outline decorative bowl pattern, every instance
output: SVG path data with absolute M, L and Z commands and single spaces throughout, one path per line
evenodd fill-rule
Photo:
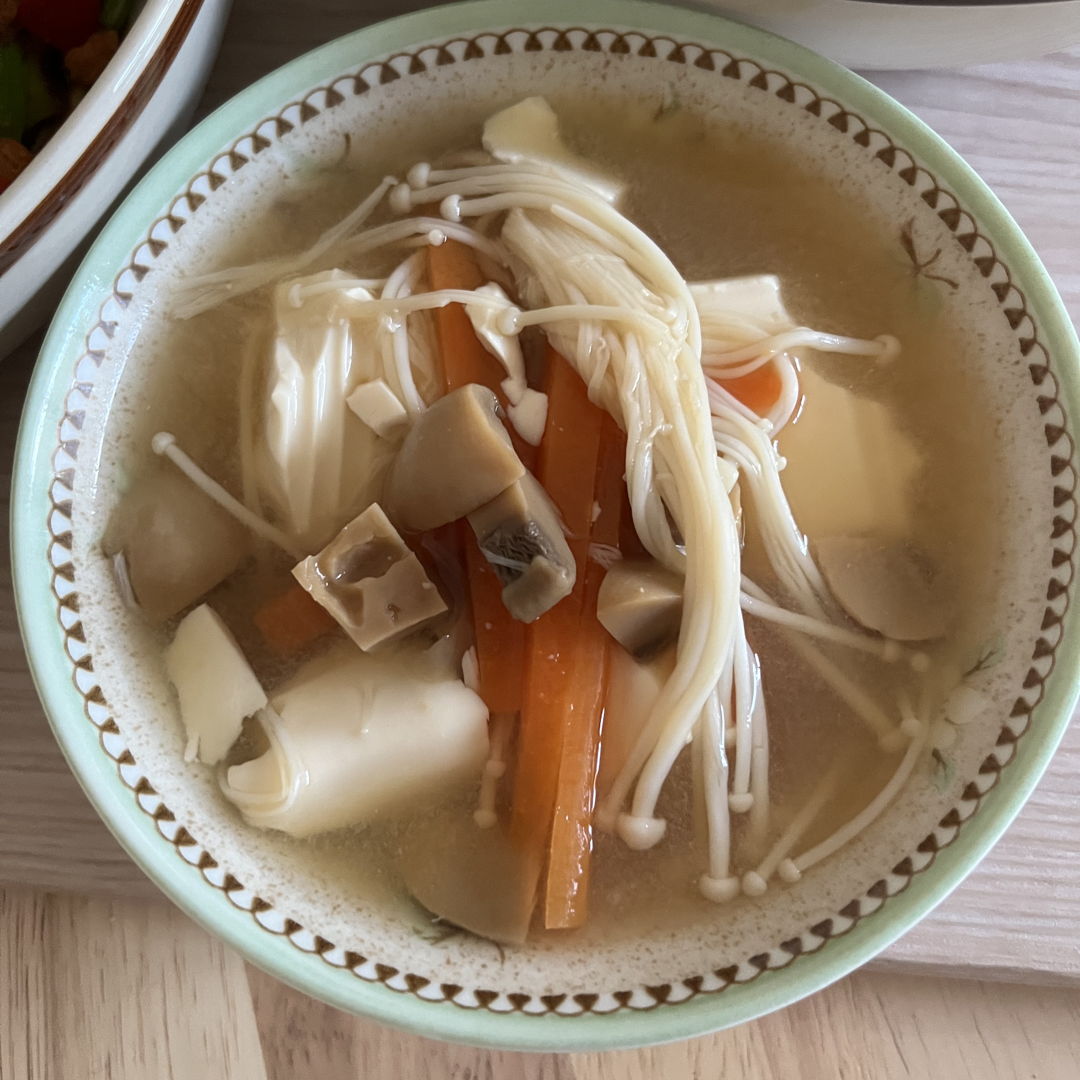
M 1076 652 L 1069 613 L 1074 575 L 1077 465 L 1068 409 L 1075 400 L 1076 345 L 1049 284 L 1012 223 L 962 165 L 910 117 L 853 77 L 785 42 L 697 15 L 634 4 L 596 4 L 587 25 L 562 21 L 573 4 L 537 10 L 521 4 L 469 5 L 396 21 L 313 54 L 244 94 L 230 115 L 195 133 L 145 181 L 87 261 L 51 333 L 29 401 L 17 467 L 15 552 L 20 609 L 35 674 L 61 744 L 103 815 L 138 860 L 180 904 L 270 970 L 333 1003 L 430 1034 L 482 1043 L 545 1049 L 628 1045 L 700 1033 L 788 1003 L 844 973 L 898 936 L 971 868 L 1022 803 L 1060 736 L 1071 709 Z M 153 292 L 156 270 L 251 164 L 368 95 L 402 94 L 408 82 L 453 70 L 476 71 L 492 59 L 548 57 L 655 64 L 660 81 L 681 80 L 687 70 L 770 100 L 769 110 L 815 126 L 906 188 L 911 220 L 898 224 L 898 244 L 918 272 L 974 294 L 999 313 L 1014 363 L 1021 365 L 1041 450 L 1028 448 L 1040 472 L 1037 552 L 1045 555 L 1023 596 L 1031 611 L 1016 623 L 1035 632 L 1012 644 L 1013 664 L 993 685 L 1000 711 L 967 772 L 952 785 L 936 823 L 869 879 L 762 946 L 718 958 L 701 942 L 698 967 L 655 977 L 656 959 L 642 963 L 643 977 L 626 979 L 627 959 L 581 976 L 556 960 L 557 979 L 537 988 L 495 971 L 455 954 L 445 965 L 398 948 L 363 947 L 302 913 L 238 866 L 236 854 L 174 804 L 128 734 L 128 716 L 115 708 L 110 664 L 98 658 L 109 629 L 93 624 L 96 581 L 78 554 L 92 545 L 90 518 L 78 508 L 104 455 L 92 434 L 122 363 L 127 322 Z M 928 261 L 918 258 L 913 234 L 932 218 L 951 241 Z M 350 49 L 375 58 L 350 68 Z M 65 667 L 78 693 L 58 684 Z M 664 1019 L 633 1021 L 642 1010 Z M 288 95 L 285 107 L 260 112 Z

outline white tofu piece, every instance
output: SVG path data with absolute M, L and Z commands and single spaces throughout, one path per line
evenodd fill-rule
M 706 320 L 712 312 L 721 317 L 733 315 L 759 328 L 766 337 L 792 329 L 794 324 L 783 303 L 779 277 L 767 274 L 690 283 L 689 288 L 700 314 Z
M 881 402 L 861 397 L 833 383 L 806 364 L 799 377 L 806 404 L 797 418 L 784 429 L 779 438 L 779 450 L 788 462 L 780 477 L 798 525 L 812 540 L 829 536 L 857 536 L 868 532 L 884 540 L 902 540 L 911 534 L 916 479 L 923 465 L 923 458 L 909 436 L 899 428 L 893 411 Z
M 590 187 L 608 202 L 615 203 L 622 194 L 623 185 L 595 170 L 590 164 L 571 152 L 564 144 L 559 133 L 558 116 L 543 97 L 534 95 L 493 115 L 485 122 L 482 139 L 483 147 L 499 161 L 513 164 L 522 161 L 546 166 Z
M 401 433 L 408 420 L 408 415 L 404 406 L 385 381 L 380 378 L 358 385 L 347 398 L 347 403 L 352 412 L 378 436 L 385 439 L 392 438 Z
M 437 800 L 453 788 L 477 783 L 488 755 L 487 707 L 450 667 L 417 650 L 375 660 L 346 645 L 308 663 L 273 695 L 272 707 L 260 716 L 271 746 L 262 756 L 229 768 L 223 790 L 253 825 L 303 837 L 365 822 Z
M 179 697 L 181 717 L 188 736 L 188 758 L 195 757 L 208 765 L 222 760 L 241 732 L 242 721 L 267 705 L 267 696 L 231 633 L 218 615 L 204 603 L 183 618 L 165 654 L 166 669 Z

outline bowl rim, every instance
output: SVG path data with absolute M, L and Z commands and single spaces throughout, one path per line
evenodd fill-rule
M 191 875 L 161 840 L 148 814 L 136 813 L 74 691 L 42 557 L 49 542 L 40 525 L 46 519 L 56 425 L 83 340 L 118 269 L 172 194 L 230 142 L 284 102 L 379 55 L 458 33 L 512 25 L 616 27 L 668 34 L 737 49 L 809 79 L 919 152 L 919 160 L 945 179 L 1002 251 L 1047 344 L 1067 404 L 1080 406 L 1080 344 L 1050 278 L 1011 216 L 968 165 L 923 123 L 877 88 L 845 69 L 791 42 L 710 14 L 628 0 L 477 0 L 406 15 L 356 31 L 300 57 L 260 80 L 219 108 L 173 148 L 139 184 L 106 226 L 75 276 L 50 327 L 27 396 L 13 468 L 12 513 L 13 578 L 20 625 L 34 681 L 61 749 L 94 806 L 127 852 L 175 903 L 258 966 L 317 999 L 418 1034 L 482 1046 L 545 1051 L 626 1048 L 690 1037 L 753 1019 L 825 987 L 884 949 L 948 895 L 983 857 L 1026 801 L 1060 741 L 1080 693 L 1074 674 L 1080 664 L 1079 604 L 1066 613 L 1056 666 L 1036 711 L 1039 724 L 1020 741 L 1006 781 L 988 792 L 958 841 L 938 852 L 933 873 L 920 874 L 873 919 L 864 919 L 822 951 L 782 971 L 767 971 L 724 1000 L 708 995 L 645 1014 L 627 1011 L 574 1017 L 572 1025 L 559 1016 L 499 1015 L 480 1009 L 441 1007 L 355 979 L 350 981 L 255 927 L 218 889 L 191 888 Z
M 93 85 L 29 165 L 0 196 L 0 278 L 11 269 L 84 186 L 113 147 L 138 118 L 178 54 L 204 5 L 220 0 L 147 0 L 122 38 L 117 51 Z

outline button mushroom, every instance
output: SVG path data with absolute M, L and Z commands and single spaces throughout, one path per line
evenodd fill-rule
M 678 637 L 682 613 L 683 583 L 679 577 L 652 560 L 624 560 L 616 563 L 608 570 L 599 589 L 597 605 L 597 617 L 606 630 L 631 654 L 640 658 L 655 654 Z
M 558 515 L 547 493 L 531 473 L 526 472 L 521 478 L 495 498 L 469 515 L 468 520 L 476 535 L 482 552 L 504 585 L 502 596 L 503 603 L 513 616 L 523 622 L 532 622 L 572 591 L 576 578 L 575 562 L 565 538 Z
M 831 537 L 816 543 L 816 558 L 823 575 L 837 602 L 850 617 L 863 626 L 898 641 L 923 641 L 943 636 L 948 623 L 948 598 L 926 569 L 924 561 L 900 544 L 872 537 Z
M 364 652 L 424 626 L 448 609 L 435 585 L 431 582 L 416 556 L 406 545 L 378 504 L 373 504 L 348 525 L 320 552 L 302 561 L 293 570 L 294 577 L 337 621 Z
M 403 530 L 427 531 L 463 517 L 491 501 L 516 482 L 526 472 L 497 413 L 497 401 L 492 391 L 477 384 L 465 385 L 439 399 L 418 418 L 408 432 L 387 479 L 384 504 L 392 520 Z

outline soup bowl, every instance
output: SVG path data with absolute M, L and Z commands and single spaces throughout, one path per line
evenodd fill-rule
M 517 0 L 439 8 L 372 27 L 306 55 L 241 93 L 177 145 L 136 188 L 102 234 L 77 275 L 48 335 L 26 404 L 15 473 L 13 547 L 19 613 L 33 674 L 61 748 L 100 814 L 135 860 L 178 905 L 260 967 L 331 1004 L 425 1035 L 483 1045 L 548 1050 L 627 1047 L 701 1034 L 780 1008 L 842 976 L 887 946 L 946 896 L 990 848 L 1028 796 L 1052 754 L 1075 704 L 1078 642 L 1073 595 L 1077 466 L 1072 421 L 1078 399 L 1077 341 L 1047 275 L 1013 221 L 971 170 L 918 120 L 858 77 L 787 41 L 706 15 L 642 3 Z M 303 174 L 400 141 L 450 115 L 477 115 L 534 93 L 680 108 L 752 129 L 758 138 L 779 141 L 829 180 L 875 230 L 900 269 L 972 342 L 970 375 L 988 401 L 1000 453 L 1001 545 L 976 623 L 984 630 L 966 679 L 980 708 L 936 724 L 912 777 L 884 814 L 853 843 L 792 886 L 771 888 L 761 902 L 716 909 L 691 925 L 650 924 L 606 939 L 578 932 L 507 950 L 467 935 L 443 933 L 407 901 L 360 892 L 317 854 L 298 865 L 284 839 L 245 827 L 201 766 L 184 763 L 182 733 L 158 654 L 123 611 L 97 543 L 131 451 L 125 417 L 137 383 L 161 361 L 169 289 L 220 244 L 230 222 L 273 212 L 273 198 Z

